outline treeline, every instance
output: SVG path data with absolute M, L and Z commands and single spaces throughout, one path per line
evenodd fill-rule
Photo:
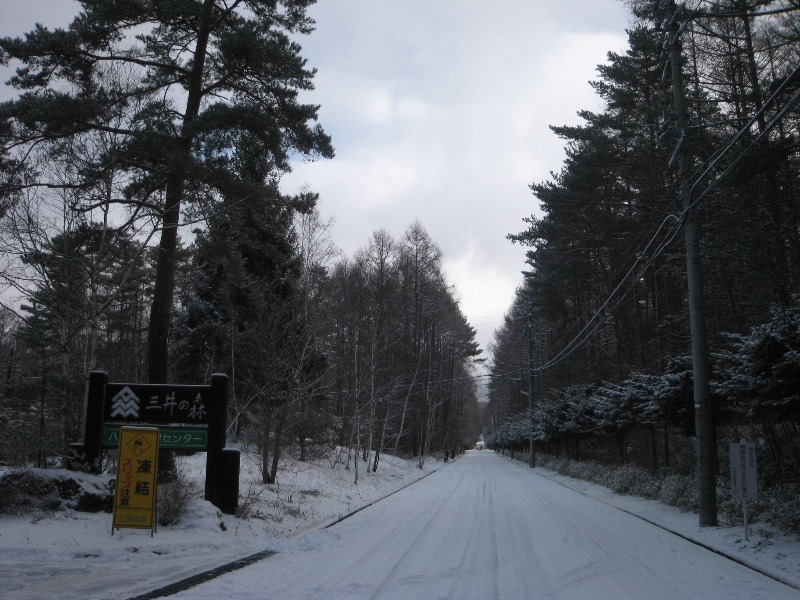
M 670 470 L 685 474 L 694 470 L 694 451 L 690 437 L 694 435 L 694 421 L 691 356 L 678 355 L 671 358 L 662 372 L 635 371 L 619 381 L 603 380 L 550 389 L 544 396 L 536 396 L 533 412 L 533 432 L 540 449 L 551 455 L 579 460 L 589 458 L 614 464 L 635 463 L 657 471 Z M 734 442 L 743 439 L 760 441 L 761 478 L 769 484 L 795 480 L 800 457 L 797 405 L 800 386 L 798 360 L 800 349 L 800 298 L 796 298 L 789 306 L 773 308 L 771 320 L 745 333 L 724 335 L 711 358 L 713 378 L 710 383 L 717 426 L 723 442 Z M 492 437 L 495 446 L 525 448 L 530 428 L 527 408 L 517 405 L 517 412 L 499 419 Z
M 527 247 L 528 273 L 494 341 L 490 409 L 495 443 L 526 447 L 531 424 L 528 415 L 529 334 L 534 378 L 533 432 L 539 451 L 613 463 L 632 462 L 657 470 L 694 470 L 694 416 L 686 267 L 682 226 L 685 213 L 679 195 L 677 148 L 688 144 L 692 158 L 690 201 L 700 223 L 713 410 L 717 438 L 719 474 L 727 474 L 727 443 L 746 438 L 757 443 L 763 478 L 770 483 L 796 479 L 800 463 L 797 315 L 800 277 L 800 237 L 798 67 L 800 7 L 791 0 L 692 1 L 678 8 L 677 23 L 666 23 L 658 1 L 627 2 L 638 24 L 630 30 L 625 54 L 610 53 L 592 85 L 604 104 L 602 112 L 581 111 L 582 125 L 551 127 L 565 142 L 566 162 L 553 179 L 530 186 L 542 212 L 526 218 L 527 228 L 509 238 Z M 679 32 L 690 128 L 677 132 L 668 49 L 674 31 Z M 520 329 L 531 319 L 530 332 Z
M 442 273 L 441 251 L 417 222 L 397 241 L 380 229 L 354 257 L 343 257 L 327 237 L 331 223 L 321 221 L 316 211 L 297 215 L 269 206 L 240 202 L 214 216 L 180 254 L 170 352 L 170 380 L 177 383 L 205 383 L 212 373 L 228 373 L 231 382 L 230 437 L 262 452 L 264 481 L 274 482 L 282 450 L 292 446 L 302 461 L 310 453 L 341 446 L 369 460 L 369 469 L 377 469 L 382 452 L 418 457 L 420 467 L 429 453 L 458 450 L 479 431 L 473 360 L 480 352 L 471 329 Z M 0 361 L 4 368 L 0 412 L 1 459 L 11 464 L 59 464 L 70 443 L 81 439 L 86 380 L 90 367 L 107 371 L 115 381 L 146 381 L 147 318 L 152 291 L 153 251 L 140 242 L 86 220 L 65 231 L 43 230 L 25 240 L 38 250 L 20 254 L 15 273 L 31 287 L 18 314 L 8 308 L 1 311 Z M 13 219 L 5 220 L 3 229 L 11 234 Z
M 177 381 L 203 380 L 212 372 L 229 373 L 234 384 L 233 437 L 243 434 L 261 448 L 265 482 L 274 481 L 282 447 L 294 444 L 303 460 L 308 446 L 353 448 L 375 470 L 384 451 L 417 457 L 420 467 L 428 454 L 462 447 L 464 437 L 475 434 L 476 391 L 471 377 L 473 357 L 480 353 L 474 335 L 442 273 L 441 252 L 419 223 L 414 223 L 398 241 L 383 230 L 376 231 L 366 246 L 352 257 L 341 258 L 327 235 L 330 225 L 313 213 L 300 216 L 291 232 L 293 239 L 282 255 L 270 243 L 253 254 L 270 237 L 267 231 L 250 233 L 244 222 L 231 223 L 236 209 L 220 214 L 226 226 L 220 232 L 213 221 L 207 232 L 200 233 L 193 254 L 194 275 L 181 300 L 173 348 Z M 280 258 L 270 272 L 267 257 Z
M 299 102 L 299 91 L 313 89 L 314 70 L 307 67 L 296 39 L 314 29 L 306 10 L 314 1 L 208 1 L 201 3 L 122 3 L 109 12 L 106 2 L 81 2 L 82 13 L 65 29 L 38 28 L 24 37 L 0 39 L 2 61 L 18 68 L 10 83 L 19 96 L 0 105 L 0 279 L 3 285 L 0 318 L 0 461 L 17 464 L 59 465 L 70 443 L 81 439 L 87 374 L 96 368 L 107 371 L 112 381 L 204 384 L 215 371 L 230 376 L 230 436 L 261 451 L 264 482 L 274 482 L 282 450 L 292 445 L 303 459 L 310 450 L 337 445 L 358 453 L 376 470 L 381 451 L 401 452 L 418 457 L 460 447 L 477 400 L 469 374 L 477 349 L 473 334 L 441 272 L 441 252 L 420 224 L 413 224 L 399 241 L 380 230 L 355 257 L 341 258 L 316 210 L 317 194 L 307 190 L 288 196 L 279 187 L 294 158 L 332 158 L 331 140 L 316 121 L 318 106 Z

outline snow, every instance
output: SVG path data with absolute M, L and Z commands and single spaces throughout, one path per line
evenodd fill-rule
M 800 541 L 774 533 L 762 524 L 753 524 L 748 543 L 741 528 L 699 528 L 696 516 L 648 500 L 616 495 L 606 489 L 501 457 L 490 451 L 471 451 L 451 463 L 429 460 L 421 472 L 414 463 L 383 455 L 377 473 L 366 473 L 361 462 L 358 485 L 353 484 L 354 470 L 332 469 L 327 458 L 305 463 L 286 459 L 275 486 L 259 486 L 257 459 L 244 455 L 240 493 L 252 502 L 250 520 L 220 514 L 207 501 L 195 500 L 190 514 L 181 525 L 162 528 L 153 536 L 138 530 L 110 531 L 111 515 L 67 511 L 44 516 L 0 516 L 0 599 L 9 600 L 36 598 L 131 598 L 200 572 L 267 549 L 275 555 L 180 593 L 175 598 L 209 599 L 314 598 L 466 598 L 617 599 L 621 598 L 800 599 Z M 205 457 L 198 455 L 184 459 L 192 477 L 200 480 Z
M 359 482 L 354 484 L 354 470 L 342 468 L 347 457 L 345 453 L 303 463 L 288 457 L 282 459 L 275 486 L 260 485 L 260 461 L 256 455 L 242 453 L 239 496 L 251 504 L 252 517 L 246 520 L 222 514 L 211 504 L 201 499 L 205 472 L 205 453 L 179 459 L 189 479 L 195 482 L 198 491 L 188 516 L 177 526 L 161 527 L 152 538 L 149 531 L 124 529 L 111 532 L 111 514 L 68 511 L 22 516 L 0 516 L 0 600 L 41 598 L 64 599 L 127 598 L 151 591 L 174 581 L 266 549 L 281 548 L 282 541 L 314 528 L 327 525 L 433 472 L 445 463 L 427 458 L 422 471 L 414 463 L 382 454 L 377 473 L 367 473 L 363 462 L 359 462 Z M 78 475 L 82 482 L 93 478 Z

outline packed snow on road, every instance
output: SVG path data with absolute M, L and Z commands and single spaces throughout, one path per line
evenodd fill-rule
M 406 600 L 410 598 L 497 599 L 628 599 L 673 600 L 684 598 L 797 600 L 800 592 L 640 519 L 532 473 L 491 452 L 471 452 L 465 458 L 335 526 L 303 537 L 263 562 L 178 595 L 186 599 L 253 598 L 366 598 Z
M 10 600 L 26 598 L 130 598 L 255 551 L 270 550 L 276 554 L 170 597 L 189 599 L 414 599 L 646 599 L 779 600 L 800 598 L 800 546 L 795 540 L 764 537 L 755 532 L 746 543 L 741 528 L 699 528 L 696 516 L 641 499 L 617 496 L 597 486 L 559 476 L 484 450 L 472 451 L 450 463 L 428 462 L 425 472 L 390 456 L 378 474 L 362 475 L 358 485 L 340 480 L 334 487 L 329 477 L 353 473 L 297 463 L 283 476 L 287 486 L 292 475 L 297 478 L 296 492 L 284 492 L 286 501 L 315 486 L 316 509 L 303 504 L 305 514 L 314 513 L 318 525 L 298 534 L 279 528 L 260 536 L 255 519 L 248 522 L 216 514 L 193 517 L 195 525 L 160 530 L 153 538 L 141 531 L 122 531 L 99 541 L 109 515 L 95 515 L 93 519 L 62 518 L 46 523 L 8 517 L 0 518 L 0 597 Z M 337 517 L 388 494 L 385 498 L 339 522 Z M 224 532 L 218 527 L 220 518 L 227 519 Z M 694 538 L 707 548 L 684 538 Z

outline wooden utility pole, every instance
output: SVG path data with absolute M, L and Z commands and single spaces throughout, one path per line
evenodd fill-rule
M 532 302 L 528 302 L 528 309 L 527 331 L 528 343 L 528 405 L 529 449 L 530 453 L 529 460 L 530 469 L 536 466 L 533 429 L 534 420 L 533 417 L 533 346 L 532 321 Z
M 707 348 L 703 296 L 703 288 L 699 246 L 699 226 L 696 213 L 691 204 L 690 174 L 692 165 L 689 131 L 689 122 L 683 85 L 680 37 L 686 26 L 674 0 L 660 0 L 660 6 L 665 12 L 666 33 L 664 49 L 668 51 L 671 67 L 675 115 L 679 140 L 675 153 L 679 166 L 680 196 L 685 215 L 684 222 L 693 371 L 699 514 L 699 525 L 704 526 L 717 526 L 716 473 L 715 464 L 716 448 L 709 394 Z

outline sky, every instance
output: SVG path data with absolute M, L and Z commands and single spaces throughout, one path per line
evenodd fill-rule
M 316 32 L 299 40 L 309 66 L 318 69 L 314 88 L 302 98 L 319 106 L 320 123 L 332 137 L 337 157 L 317 162 L 296 161 L 281 185 L 290 194 L 306 186 L 320 194 L 319 210 L 324 218 L 333 218 L 332 240 L 348 257 L 367 244 L 374 231 L 385 229 L 396 241 L 417 220 L 442 250 L 444 272 L 484 350 L 512 301 L 525 269 L 525 248 L 510 243 L 505 236 L 525 229 L 524 219 L 539 210 L 529 187 L 560 170 L 564 156 L 563 145 L 548 126 L 579 123 L 578 110 L 601 108 L 588 82 L 596 78 L 596 66 L 605 62 L 608 51 L 624 52 L 630 19 L 621 0 L 393 0 L 320 0 L 309 11 L 316 22 Z M 70 0 L 0 0 L 0 35 L 18 35 L 30 30 L 36 21 L 51 27 L 68 25 L 78 4 Z
M 306 184 L 321 194 L 319 207 L 323 215 L 334 218 L 333 240 L 349 256 L 367 244 L 373 232 L 385 228 L 397 241 L 417 219 L 443 251 L 445 276 L 455 286 L 462 308 L 484 349 L 510 306 L 525 269 L 525 248 L 510 243 L 505 236 L 525 230 L 523 219 L 538 211 L 538 204 L 528 186 L 546 180 L 563 165 L 563 143 L 549 129 L 550 125 L 579 124 L 578 110 L 601 108 L 588 82 L 596 78 L 596 66 L 606 61 L 608 51 L 624 52 L 630 20 L 621 0 L 495 0 L 406 0 L 399 2 L 368 0 L 321 0 L 310 12 L 317 22 L 315 33 L 301 41 L 308 63 L 319 70 L 309 100 L 320 105 L 320 122 L 332 137 L 337 157 L 329 161 L 297 163 L 282 184 L 287 192 Z

